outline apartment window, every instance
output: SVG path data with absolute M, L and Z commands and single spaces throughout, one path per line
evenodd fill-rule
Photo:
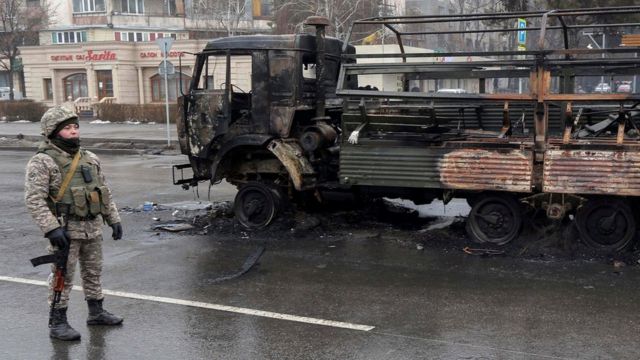
M 73 0 L 73 13 L 96 12 L 101 12 L 105 11 L 105 7 L 104 0 Z
M 144 1 L 142 0 L 122 0 L 122 10 L 124 13 L 135 14 L 143 14 L 144 12 Z
M 166 15 L 176 15 L 176 1 L 174 0 L 165 0 L 166 6 Z
M 44 100 L 53 100 L 53 94 L 52 79 L 50 78 L 46 78 L 44 79 L 43 80 Z
M 115 40 L 117 41 L 134 42 L 138 42 L 149 41 L 149 33 L 143 32 L 116 32 L 115 35 Z
M 63 31 L 59 32 L 52 32 L 52 43 L 55 44 L 76 43 L 87 42 L 87 38 L 86 31 Z
M 180 87 L 179 83 L 180 76 L 182 79 L 182 91 L 186 92 L 189 86 L 191 79 L 191 77 L 185 74 L 181 75 L 177 73 L 169 76 L 168 79 L 169 101 L 176 101 L 178 96 L 180 95 Z M 161 102 L 165 100 L 164 76 L 157 74 L 150 78 L 151 85 L 152 101 L 155 102 Z
M 253 17 L 267 17 L 272 16 L 273 6 L 273 0 L 252 0 L 252 9 Z
M 154 41 L 158 38 L 166 37 L 170 37 L 176 40 L 176 33 L 159 33 L 137 32 L 115 32 L 115 41 L 136 42 L 141 42 Z

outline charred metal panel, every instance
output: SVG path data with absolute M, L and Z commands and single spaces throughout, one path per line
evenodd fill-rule
M 252 54 L 252 87 L 251 120 L 254 132 L 264 134 L 269 132 L 269 127 L 270 117 L 269 113 L 270 105 L 270 94 L 271 90 L 269 78 L 269 57 L 267 51 L 257 51 Z
M 340 166 L 340 181 L 345 184 L 359 185 L 406 187 L 504 191 L 527 192 L 532 191 L 532 181 L 533 155 L 531 151 L 515 149 L 460 149 L 380 146 L 372 145 L 349 145 L 343 144 L 341 149 Z
M 178 97 L 178 107 L 179 111 L 176 117 L 176 122 L 177 132 L 180 149 L 182 154 L 191 155 L 188 142 L 188 131 L 186 127 L 186 121 L 187 111 L 184 110 L 185 100 L 185 96 Z
M 218 126 L 218 114 L 222 113 L 224 92 L 219 91 L 209 90 L 196 93 L 193 94 L 192 99 L 193 103 L 190 107 L 186 121 L 186 127 L 188 130 L 186 135 L 191 155 L 199 157 L 206 157 L 205 151 L 216 134 L 216 130 Z
M 545 156 L 543 186 L 543 191 L 556 193 L 595 194 L 609 194 L 633 196 L 640 196 L 640 153 L 628 151 L 600 150 L 547 150 Z
M 272 106 L 270 114 L 271 114 L 271 132 L 284 138 L 288 137 L 291 127 L 296 109 L 292 107 L 282 106 Z

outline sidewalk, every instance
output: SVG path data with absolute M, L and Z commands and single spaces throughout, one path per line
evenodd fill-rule
M 92 144 L 108 142 L 143 143 L 158 145 L 166 144 L 167 137 L 166 124 L 145 124 L 107 123 L 92 123 L 88 120 L 80 120 L 80 132 L 83 143 L 88 144 Z M 15 138 L 22 134 L 26 140 L 37 141 L 41 140 L 41 131 L 39 122 L 0 122 L 0 137 L 11 138 Z M 172 145 L 177 145 L 177 130 L 175 124 L 170 124 L 170 133 Z

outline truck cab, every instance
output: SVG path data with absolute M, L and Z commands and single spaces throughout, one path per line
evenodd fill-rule
M 324 27 L 322 26 L 321 40 L 317 42 L 318 34 L 270 35 L 254 35 L 215 39 L 209 42 L 201 53 L 196 54 L 196 63 L 188 92 L 179 99 L 178 135 L 181 152 L 189 157 L 189 164 L 175 166 L 177 169 L 192 168 L 193 178 L 174 179 L 174 183 L 189 187 L 207 179 L 214 183 L 225 180 L 239 187 L 235 211 L 240 223 L 251 228 L 266 226 L 277 212 L 282 199 L 290 188 L 299 191 L 311 190 L 320 182 L 335 180 L 337 169 L 330 169 L 332 162 L 337 168 L 337 161 L 325 161 L 336 153 L 337 139 L 341 131 L 339 127 L 342 101 L 335 96 L 343 44 L 340 40 L 324 37 Z M 346 52 L 355 53 L 354 47 L 348 45 Z

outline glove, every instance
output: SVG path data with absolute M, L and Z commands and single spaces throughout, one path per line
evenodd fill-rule
M 44 237 L 48 238 L 52 246 L 55 246 L 59 248 L 66 248 L 69 244 L 69 240 L 67 235 L 65 231 L 60 227 L 57 228 L 46 233 Z
M 112 231 L 113 229 L 112 236 L 113 240 L 118 240 L 122 238 L 122 232 L 123 234 L 122 226 L 120 222 L 119 222 L 111 225 Z

